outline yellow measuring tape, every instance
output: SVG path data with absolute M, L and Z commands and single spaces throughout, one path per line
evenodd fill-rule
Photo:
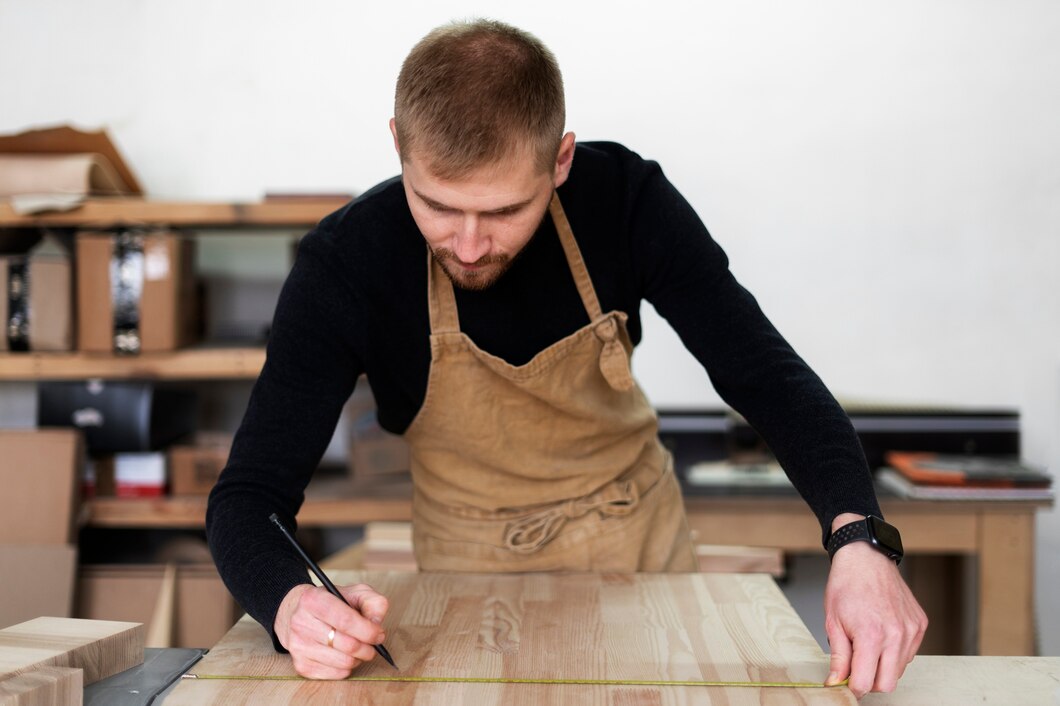
M 478 677 L 405 676 L 351 676 L 341 681 L 369 682 L 448 683 L 515 684 L 572 685 L 631 686 L 680 686 L 745 687 L 830 688 L 847 685 L 847 680 L 833 685 L 825 685 L 819 682 L 755 682 L 688 680 L 631 680 L 609 679 L 555 679 L 533 678 Z M 281 681 L 306 680 L 302 677 L 291 675 L 238 675 L 184 674 L 182 679 L 227 680 L 245 680 Z

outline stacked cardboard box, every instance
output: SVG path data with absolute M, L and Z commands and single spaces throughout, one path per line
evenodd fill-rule
M 209 648 L 219 641 L 241 615 L 240 609 L 225 587 L 213 565 L 200 563 L 188 565 L 141 564 L 137 565 L 85 565 L 79 572 L 76 616 L 91 619 L 141 622 L 147 626 L 149 647 L 174 647 Z
M 132 353 L 170 351 L 192 343 L 196 335 L 196 310 L 194 274 L 194 241 L 171 231 L 84 233 L 78 233 L 76 242 L 77 276 L 78 347 L 80 351 Z
M 22 244 L 37 240 L 25 253 L 11 252 L 20 250 L 19 238 L 11 239 L 0 238 L 0 323 L 3 327 L 0 337 L 0 351 L 70 351 L 73 346 L 73 328 L 72 259 L 66 243 L 55 235 L 46 234 L 38 239 L 33 235 Z
M 408 445 L 403 437 L 386 431 L 380 427 L 377 418 L 377 406 L 367 378 L 363 376 L 358 379 L 354 392 L 346 405 L 346 413 L 350 420 L 348 440 L 349 448 L 349 458 L 348 467 L 351 483 L 355 487 L 375 485 L 379 483 L 397 483 L 410 481 L 410 454 Z
M 76 520 L 79 509 L 78 484 L 84 457 L 82 438 L 78 431 L 66 429 L 43 429 L 39 430 L 0 430 L 0 527 L 0 628 L 42 616 L 67 617 L 71 615 L 76 559 Z
M 193 444 L 170 446 L 168 453 L 170 484 L 171 495 L 208 495 L 217 481 L 228 460 L 232 442 L 232 434 L 217 432 L 200 432 L 196 437 Z

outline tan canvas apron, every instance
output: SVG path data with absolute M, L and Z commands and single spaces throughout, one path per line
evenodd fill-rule
M 591 324 L 541 351 L 525 365 L 515 366 L 478 348 L 460 329 L 452 283 L 427 251 L 431 362 L 425 402 L 405 435 L 410 444 L 414 486 L 413 515 L 415 553 L 420 570 L 498 572 L 533 571 L 695 571 L 695 562 L 680 490 L 673 473 L 671 457 L 658 440 L 656 414 L 630 373 L 629 360 L 632 350 L 623 311 L 604 314 L 558 197 L 554 195 L 549 208 Z

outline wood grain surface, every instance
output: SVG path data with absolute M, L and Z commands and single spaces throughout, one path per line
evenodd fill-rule
M 862 699 L 861 706 L 965 706 L 972 704 L 979 706 L 1060 706 L 1060 657 L 986 656 L 918 656 L 908 666 L 895 691 L 889 694 L 869 694 Z
M 140 623 L 42 617 L 0 630 L 0 680 L 47 666 L 80 668 L 84 671 L 83 683 L 87 685 L 142 663 L 144 647 L 144 630 Z
M 822 683 L 828 671 L 828 660 L 770 577 L 758 575 L 648 574 L 604 575 L 582 574 L 495 575 L 407 573 L 378 574 L 334 571 L 336 584 L 368 582 L 390 599 L 386 644 L 405 677 L 514 678 Z M 425 704 L 473 703 L 477 706 L 523 704 L 724 704 L 732 706 L 767 704 L 856 704 L 846 688 L 745 687 L 342 682 L 186 679 L 169 696 L 164 704 L 315 703 Z M 198 675 L 295 676 L 289 656 L 276 654 L 264 629 L 246 617 L 191 670 Z M 396 673 L 380 659 L 356 669 L 354 676 L 382 676 Z
M 42 667 L 35 670 L 0 680 L 0 706 L 80 706 L 83 702 L 83 670 L 75 668 L 53 667 Z

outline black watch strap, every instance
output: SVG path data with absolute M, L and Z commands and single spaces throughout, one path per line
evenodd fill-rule
M 904 552 L 900 536 L 897 529 L 885 522 L 880 518 L 869 515 L 865 519 L 852 522 L 842 526 L 830 535 L 826 544 L 826 549 L 831 560 L 838 549 L 855 541 L 865 541 L 897 563 L 903 558 Z

